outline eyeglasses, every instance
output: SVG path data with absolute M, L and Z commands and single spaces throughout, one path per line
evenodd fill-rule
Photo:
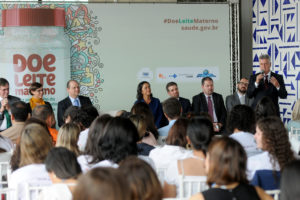
M 248 83 L 242 82 L 239 82 L 237 83 L 245 86 L 248 86 Z

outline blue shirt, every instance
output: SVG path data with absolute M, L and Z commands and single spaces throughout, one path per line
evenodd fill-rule
M 177 120 L 170 120 L 168 125 L 163 127 L 159 129 L 158 130 L 159 136 L 168 136 L 168 133 L 170 129 L 176 121 Z

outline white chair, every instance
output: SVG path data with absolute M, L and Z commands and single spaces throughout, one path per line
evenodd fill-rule
M 43 186 L 36 184 L 30 184 L 26 183 L 25 186 L 25 200 L 34 200 L 38 198 L 40 192 L 46 187 L 49 187 L 47 186 Z
M 270 195 L 273 196 L 274 200 L 279 200 L 279 198 L 280 190 L 266 190 L 265 192 Z
M 291 127 L 291 131 L 289 133 L 289 142 L 290 140 L 292 150 L 298 154 L 298 153 L 300 149 L 300 128 Z
M 180 180 L 179 187 L 179 195 L 180 199 L 188 198 L 195 194 L 203 191 L 208 189 L 209 188 L 206 182 L 207 177 L 205 176 L 189 176 L 179 175 Z
M 0 162 L 0 188 L 7 188 L 8 186 L 8 181 L 10 177 L 11 173 L 10 165 L 9 162 Z

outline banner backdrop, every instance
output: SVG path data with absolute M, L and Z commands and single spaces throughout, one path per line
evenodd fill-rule
M 201 78 L 209 76 L 215 80 L 215 92 L 221 93 L 224 97 L 230 93 L 230 69 L 229 24 L 229 6 L 225 4 L 196 4 L 192 5 L 176 4 L 53 4 L 46 5 L 27 4 L 2 4 L 1 9 L 16 7 L 65 7 L 67 26 L 65 30 L 71 44 L 70 55 L 70 70 L 71 78 L 78 80 L 81 86 L 81 94 L 89 96 L 96 107 L 104 111 L 124 109 L 130 109 L 135 100 L 137 86 L 140 81 L 147 80 L 151 84 L 153 96 L 158 97 L 162 101 L 167 98 L 165 86 L 168 81 L 177 81 L 180 91 L 180 95 L 190 99 L 195 95 L 201 92 Z M 66 96 L 65 81 L 70 78 L 66 75 L 65 80 L 56 78 L 54 87 L 56 91 L 62 91 Z M 66 62 L 58 67 L 69 69 Z M 2 28 L 1 34 L 5 37 L 5 32 Z M 54 74 L 60 75 L 58 69 Z M 4 66 L 0 62 L 0 69 Z M 55 102 L 61 100 L 56 98 Z M 14 91 L 10 92 L 15 95 Z

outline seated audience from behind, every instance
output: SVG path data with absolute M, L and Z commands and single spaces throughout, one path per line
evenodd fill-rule
M 174 124 L 171 128 L 168 135 L 166 139 L 166 144 L 163 146 L 159 146 L 154 149 L 150 152 L 149 156 L 154 162 L 156 168 L 158 169 L 163 168 L 167 168 L 169 164 L 173 161 L 179 160 L 180 159 L 184 159 L 192 156 L 192 151 L 186 149 L 187 143 L 187 132 L 188 120 L 185 118 L 179 118 Z
M 98 111 L 94 106 L 90 105 L 86 106 L 81 107 L 81 110 L 87 114 L 87 118 L 85 119 L 83 123 L 86 128 L 85 130 L 81 131 L 79 136 L 78 143 L 79 150 L 82 152 L 84 151 L 87 141 L 88 137 L 88 134 L 89 128 L 92 123 L 99 115 Z
M 263 153 L 253 156 L 248 158 L 248 180 L 251 180 L 251 184 L 259 186 L 266 190 L 279 189 L 280 173 L 288 163 L 295 159 L 294 155 L 291 149 L 287 131 L 279 117 L 267 117 L 258 121 L 256 127 L 255 139 L 257 144 L 258 148 L 263 150 Z
M 22 131 L 23 131 L 25 122 L 29 116 L 28 110 L 25 102 L 19 101 L 17 101 L 10 106 L 11 114 L 12 127 L 9 128 L 4 131 L 1 132 L 1 135 L 7 138 L 9 138 L 15 145 L 17 142 L 17 141 L 21 135 Z
M 188 158 L 171 162 L 166 172 L 165 182 L 164 187 L 164 197 L 172 197 L 179 196 L 179 192 L 180 176 L 186 176 L 201 177 L 206 176 L 204 164 L 205 164 L 206 151 L 208 146 L 211 141 L 213 134 L 213 124 L 207 119 L 197 117 L 190 120 L 188 124 L 187 131 L 187 142 L 190 147 L 193 151 L 193 155 Z
M 51 184 L 51 181 L 47 172 L 45 166 L 44 162 L 48 153 L 52 147 L 52 141 L 46 129 L 38 124 L 32 124 L 26 125 L 22 133 L 20 143 L 20 167 L 12 173 L 9 183 L 9 188 L 16 189 L 18 188 L 18 199 L 25 199 L 25 183 L 33 186 L 47 186 Z
M 87 128 L 84 125 L 85 122 L 84 122 L 88 117 L 87 113 L 83 111 L 81 107 L 75 106 L 71 106 L 65 111 L 64 115 L 63 120 L 64 118 L 64 123 L 72 123 L 70 122 L 77 124 L 80 128 L 81 131 L 83 131 Z
M 85 174 L 79 177 L 78 182 L 73 194 L 73 200 L 132 200 L 129 185 L 127 182 L 125 177 L 119 170 L 111 168 L 107 168 L 101 167 L 103 168 L 96 168 L 91 170 Z
M 138 148 L 138 155 L 150 156 L 149 155 L 150 151 L 154 149 L 154 144 L 155 146 L 156 141 L 154 137 L 152 137 L 152 141 L 150 140 L 151 136 L 149 133 L 148 134 L 146 129 L 147 127 L 146 121 L 142 116 L 136 115 L 131 115 L 129 118 L 133 123 L 136 127 L 138 131 L 139 135 L 139 140 L 137 144 Z M 151 142 L 147 143 L 147 140 L 150 141 Z M 143 141 L 145 141 L 146 139 L 146 142 Z
M 298 128 L 300 128 L 300 99 L 298 99 L 295 104 L 292 112 L 292 119 L 288 122 L 287 127 L 289 133 L 291 131 L 291 127 Z
M 73 152 L 77 156 L 79 156 L 80 152 L 77 144 L 80 131 L 80 129 L 77 124 L 72 123 L 68 123 L 61 126 L 58 133 L 58 139 L 57 137 L 56 147 L 64 147 Z
M 244 148 L 246 152 L 248 157 L 261 153 L 261 152 L 257 147 L 254 137 L 255 127 L 255 114 L 252 108 L 248 106 L 244 105 L 235 105 L 231 110 L 227 119 L 227 131 L 231 134 L 230 137 L 238 141 Z
M 182 109 L 180 102 L 176 99 L 176 98 L 172 97 L 164 101 L 162 105 L 163 109 L 163 112 L 166 118 L 168 119 L 169 123 L 168 125 L 158 129 L 159 136 L 167 136 L 170 129 L 178 118 L 180 117 Z
M 53 121 L 55 121 L 52 109 L 49 106 L 45 105 L 39 105 L 34 108 L 32 112 L 32 117 L 35 118 L 39 119 L 43 121 L 47 124 L 48 129 L 50 133 L 54 144 L 56 143 L 58 132 L 55 128 L 51 128 L 53 124 Z
M 131 113 L 125 110 L 120 110 L 116 112 L 115 116 L 118 117 L 122 117 L 129 118 L 131 114 Z
M 154 170 L 153 169 L 149 164 L 142 160 L 138 158 L 133 156 L 129 156 L 120 163 L 120 167 L 119 168 L 123 175 L 127 180 L 127 184 L 128 183 L 130 187 L 131 199 L 136 200 L 161 200 L 163 195 L 162 189 L 159 181 Z
M 205 164 L 205 168 L 207 175 L 207 183 L 210 187 L 210 189 L 197 194 L 191 197 L 190 200 L 230 200 L 234 199 L 241 200 L 272 200 L 272 198 L 264 192 L 261 188 L 249 185 L 246 174 L 247 158 L 246 153 L 240 143 L 233 139 L 226 137 L 221 137 L 213 140 L 208 149 Z
M 296 160 L 286 165 L 282 173 L 280 184 L 280 200 L 298 200 L 300 196 L 300 192 L 299 188 L 300 182 L 300 160 Z
M 88 170 L 92 168 L 92 166 L 98 163 L 103 160 L 103 158 L 100 150 L 99 141 L 103 136 L 104 128 L 106 125 L 112 118 L 111 116 L 106 114 L 96 118 L 91 125 L 89 129 L 87 144 L 84 151 L 83 155 L 80 155 L 77 159 L 80 165 L 83 172 L 84 173 L 88 171 Z
M 258 103 L 255 108 L 256 121 L 257 121 L 263 118 L 270 116 L 277 116 L 277 111 L 276 107 L 273 102 L 269 97 L 263 97 Z
M 158 132 L 154 122 L 154 118 L 152 113 L 148 105 L 144 102 L 137 102 L 131 109 L 131 113 L 135 115 L 140 115 L 144 117 L 145 120 L 146 118 L 147 124 L 147 130 L 151 135 L 152 133 L 157 140 L 158 137 Z
M 76 155 L 74 153 L 63 147 L 57 147 L 51 149 L 47 156 L 45 161 L 46 169 L 53 184 L 42 191 L 39 196 L 39 200 L 72 200 L 72 194 L 76 185 L 78 176 L 81 174 L 81 170 L 80 166 L 77 161 Z

